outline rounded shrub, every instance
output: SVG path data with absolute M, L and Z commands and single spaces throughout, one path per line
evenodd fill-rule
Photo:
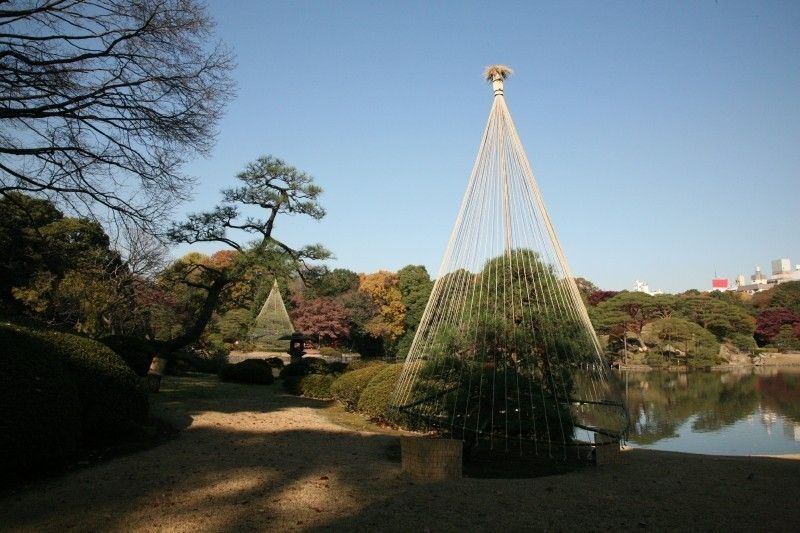
M 266 362 L 273 368 L 281 369 L 284 367 L 284 363 L 282 358 L 278 357 L 270 357 L 265 359 Z
M 139 376 L 146 376 L 148 372 L 154 354 L 154 350 L 148 341 L 143 339 L 119 335 L 113 335 L 100 339 L 100 342 L 107 346 L 123 359 L 128 366 Z
M 341 362 L 333 362 L 328 364 L 329 373 L 334 374 L 342 374 L 350 369 L 347 363 Z
M 280 378 L 293 377 L 299 377 L 311 374 L 325 374 L 330 373 L 329 364 L 321 358 L 311 357 L 306 357 L 299 361 L 293 362 L 283 367 L 280 373 Z
M 323 346 L 319 348 L 320 355 L 327 357 L 341 357 L 342 353 L 341 351 L 335 348 L 326 346 Z
M 335 376 L 328 374 L 311 374 L 306 376 L 299 378 L 298 388 L 298 392 L 304 396 L 317 399 L 331 399 L 331 386 L 335 379 Z
M 343 374 L 335 380 L 331 386 L 331 392 L 333 397 L 343 403 L 346 408 L 351 410 L 356 409 L 362 392 L 372 378 L 387 365 L 384 363 L 369 366 Z
M 747 352 L 751 354 L 755 353 L 757 346 L 755 339 L 752 335 L 747 335 L 736 333 L 730 337 L 729 341 L 738 349 L 742 351 Z
M 221 367 L 219 371 L 219 378 L 223 381 L 248 384 L 270 384 L 274 383 L 274 377 L 272 372 L 272 368 L 267 362 L 262 359 L 247 359 L 243 361 L 235 364 L 226 364 Z
M 403 368 L 403 363 L 386 365 L 378 371 L 368 383 L 362 392 L 358 401 L 357 410 L 365 414 L 371 418 L 384 421 L 390 421 L 391 418 L 388 412 L 388 405 L 389 399 L 395 388 Z
M 126 436 L 138 433 L 146 422 L 148 417 L 148 398 L 137 377 L 120 356 L 105 345 L 97 341 L 77 335 L 52 331 L 31 331 L 34 335 L 48 345 L 49 349 L 63 358 L 74 380 L 81 403 L 82 413 L 82 434 L 85 443 L 90 446 L 105 444 Z
M 385 362 L 380 359 L 372 358 L 362 359 L 364 358 L 361 358 L 350 361 L 348 364 L 348 370 L 356 370 L 370 366 L 377 365 L 385 364 Z
M 14 476 L 26 472 L 44 469 L 64 463 L 76 455 L 80 441 L 81 423 L 81 406 L 77 388 L 64 360 L 52 348 L 26 330 L 7 325 L 0 325 L 0 451 L 0 471 Z
M 329 365 L 324 359 L 316 357 L 306 357 L 302 359 L 302 363 L 308 367 L 308 374 L 325 374 L 330 373 Z

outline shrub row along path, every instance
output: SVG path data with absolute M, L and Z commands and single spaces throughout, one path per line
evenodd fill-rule
M 399 530 L 470 530 L 535 529 L 592 530 L 629 528 L 680 529 L 788 530 L 800 522 L 800 461 L 771 458 L 722 458 L 642 451 L 626 452 L 627 464 L 590 468 L 564 475 L 527 479 L 466 479 L 448 482 L 413 482 L 405 478 L 391 452 L 398 436 L 356 428 L 327 403 L 284 395 L 278 386 L 249 386 L 218 383 L 214 377 L 167 378 L 162 392 L 153 398 L 153 411 L 184 429 L 177 438 L 156 447 L 35 483 L 3 495 L 0 501 L 0 529 L 37 531 L 92 530 L 188 531 L 362 529 Z

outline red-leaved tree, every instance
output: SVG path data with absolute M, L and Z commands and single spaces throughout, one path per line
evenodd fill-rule
M 784 325 L 794 326 L 797 333 L 800 328 L 800 314 L 794 312 L 785 308 L 770 308 L 760 312 L 757 317 L 757 324 L 754 336 L 759 345 L 763 346 L 770 343 Z
M 598 290 L 588 294 L 587 301 L 590 306 L 595 306 L 619 294 L 619 291 L 614 291 Z
M 297 297 L 293 299 L 294 305 L 291 315 L 295 329 L 307 335 L 316 336 L 323 342 L 336 345 L 350 336 L 350 312 L 341 304 L 332 298 L 324 297 L 305 299 Z

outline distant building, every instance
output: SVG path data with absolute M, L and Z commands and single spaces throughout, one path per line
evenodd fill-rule
M 793 271 L 789 257 L 781 259 L 772 260 L 772 275 L 769 280 L 769 283 L 780 283 L 788 281 L 800 281 L 800 264 L 796 265 Z
M 745 283 L 745 278 L 743 274 L 737 275 L 737 282 L 736 291 L 741 292 L 746 292 L 750 294 L 763 291 L 768 290 L 778 284 L 790 281 L 800 281 L 800 264 L 796 265 L 793 271 L 791 267 L 791 262 L 789 258 L 782 258 L 771 261 L 772 275 L 768 277 L 762 272 L 759 266 L 756 267 L 754 274 L 750 276 L 751 283 Z
M 642 292 L 651 295 L 658 295 L 663 294 L 663 290 L 651 290 L 648 284 L 643 281 L 637 280 L 635 281 L 634 290 L 636 292 Z
M 772 268 L 772 272 L 773 276 L 791 273 L 791 261 L 787 258 L 783 258 L 781 259 L 776 259 L 771 262 Z
M 767 284 L 767 278 L 761 270 L 760 266 L 756 266 L 754 274 L 751 277 L 752 282 L 758 284 Z
M 712 291 L 725 291 L 729 290 L 729 280 L 725 278 L 713 278 L 712 281 Z

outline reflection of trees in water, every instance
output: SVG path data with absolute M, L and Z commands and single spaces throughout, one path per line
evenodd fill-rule
M 630 373 L 622 378 L 627 380 L 627 400 L 633 424 L 630 440 L 638 444 L 650 444 L 666 438 L 677 436 L 676 429 L 691 417 L 697 415 L 692 427 L 697 432 L 714 431 L 734 423 L 755 411 L 758 406 L 758 396 L 755 385 L 756 376 L 749 374 L 726 374 L 710 372 L 681 373 L 651 372 L 647 373 Z
M 761 397 L 762 403 L 767 407 L 785 416 L 794 422 L 800 424 L 800 373 L 779 372 L 769 376 L 762 375 L 757 377 L 755 387 Z

